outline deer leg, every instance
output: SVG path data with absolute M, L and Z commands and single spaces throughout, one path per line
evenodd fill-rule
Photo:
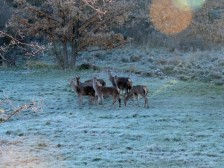
M 101 104 L 103 105 L 104 100 L 103 93 L 101 96 Z
M 145 94 L 144 93 L 140 93 L 140 94 L 142 97 L 143 99 L 144 97 L 144 107 L 146 107 L 147 103 L 147 98 Z M 138 98 L 139 98 L 139 97 L 138 96 Z
M 125 98 L 124 100 L 124 104 L 126 107 L 127 103 L 127 100 Z
M 96 97 L 94 96 L 89 96 L 89 103 L 92 105 L 96 103 Z
M 140 97 L 139 99 L 139 94 L 135 94 L 136 99 L 137 103 L 137 105 L 139 105 L 139 101 Z
M 149 108 L 148 101 L 147 97 L 145 97 L 145 108 Z
M 137 105 L 138 107 L 139 103 L 139 95 L 136 93 L 134 93 L 133 96 L 133 101 L 134 105 Z
M 112 105 L 114 105 L 116 101 L 117 98 L 115 97 L 114 96 Z
M 121 106 L 121 100 L 120 96 L 116 96 L 113 100 L 114 100 L 112 104 L 113 106 L 116 102 L 118 98 L 119 106 L 120 108 Z
M 98 96 L 98 104 L 103 104 L 103 95 L 101 94 L 99 95 Z
M 98 103 L 97 102 L 98 96 L 94 96 L 93 99 L 94 104 Z
M 118 97 L 119 107 L 121 107 L 121 99 L 122 98 Z
M 98 104 L 100 104 L 101 100 L 100 96 L 98 94 L 98 100 L 97 98 Z
M 79 95 L 78 97 L 79 101 L 79 105 L 82 105 L 83 101 L 82 95 Z

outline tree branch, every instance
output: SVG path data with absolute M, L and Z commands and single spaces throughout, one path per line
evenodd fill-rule
M 29 56 L 33 56 L 41 52 L 46 48 L 37 44 L 39 43 L 25 43 L 19 40 L 15 37 L 14 37 L 11 35 L 0 30 L 0 37 L 6 37 L 10 39 L 10 43 L 6 45 L 6 44 L 0 47 L 0 55 L 3 60 L 8 60 L 3 56 L 6 51 L 11 47 L 16 46 L 22 47 L 26 52 L 27 50 L 26 55 Z M 30 52 L 28 50 L 24 49 L 23 45 L 24 46 L 29 47 L 33 49 L 35 49 Z M 20 33 L 19 35 L 21 36 Z
M 30 108 L 34 106 L 34 104 L 32 103 L 28 105 L 26 104 L 21 106 L 11 113 L 11 115 L 9 115 L 6 119 L 2 121 L 2 123 L 6 122 L 13 116 L 18 113 L 22 111 Z

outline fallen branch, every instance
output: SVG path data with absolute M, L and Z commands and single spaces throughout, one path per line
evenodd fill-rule
M 2 123 L 7 122 L 11 117 L 20 112 L 24 110 L 26 110 L 33 107 L 35 105 L 33 103 L 28 105 L 27 104 L 23 105 L 18 108 L 13 112 L 12 113 L 9 117 L 8 115 L 8 119 L 7 117 L 6 119 L 2 121 Z

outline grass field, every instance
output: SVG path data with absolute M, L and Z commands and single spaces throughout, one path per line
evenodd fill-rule
M 160 168 L 175 167 L 220 168 L 224 166 L 224 130 L 223 117 L 224 101 L 223 86 L 216 86 L 211 84 L 192 81 L 190 82 L 185 82 L 169 77 L 161 79 L 157 78 L 143 77 L 129 73 L 121 75 L 130 77 L 135 84 L 145 84 L 150 88 L 149 99 L 149 109 L 143 108 L 143 101 L 141 98 L 138 102 L 129 101 L 125 108 L 122 100 L 122 108 L 117 105 L 111 106 L 112 100 L 106 99 L 104 105 L 88 105 L 88 98 L 84 98 L 83 105 L 78 105 L 77 96 L 68 85 L 68 80 L 76 75 L 80 75 L 82 80 L 90 78 L 94 75 L 98 75 L 107 81 L 107 85 L 111 85 L 109 82 L 107 73 L 103 70 L 97 71 L 81 71 L 67 72 L 55 70 L 51 71 L 9 70 L 2 70 L 0 73 L 1 78 L 0 83 L 0 99 L 2 103 L 0 107 L 0 118 L 3 119 L 10 115 L 14 108 L 33 101 L 37 101 L 37 107 L 41 108 L 36 111 L 26 110 L 16 114 L 8 121 L 4 123 L 0 123 L 0 168 L 6 168 L 19 167 L 23 168 L 34 167 L 42 168 L 49 167 L 77 168 L 88 167 L 151 167 Z

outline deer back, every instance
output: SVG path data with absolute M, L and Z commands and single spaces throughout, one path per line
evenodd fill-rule
M 86 80 L 83 84 L 87 86 L 92 86 L 93 84 L 93 79 L 88 79 L 90 80 Z M 95 79 L 103 86 L 107 85 L 106 84 L 106 82 L 102 79 Z

